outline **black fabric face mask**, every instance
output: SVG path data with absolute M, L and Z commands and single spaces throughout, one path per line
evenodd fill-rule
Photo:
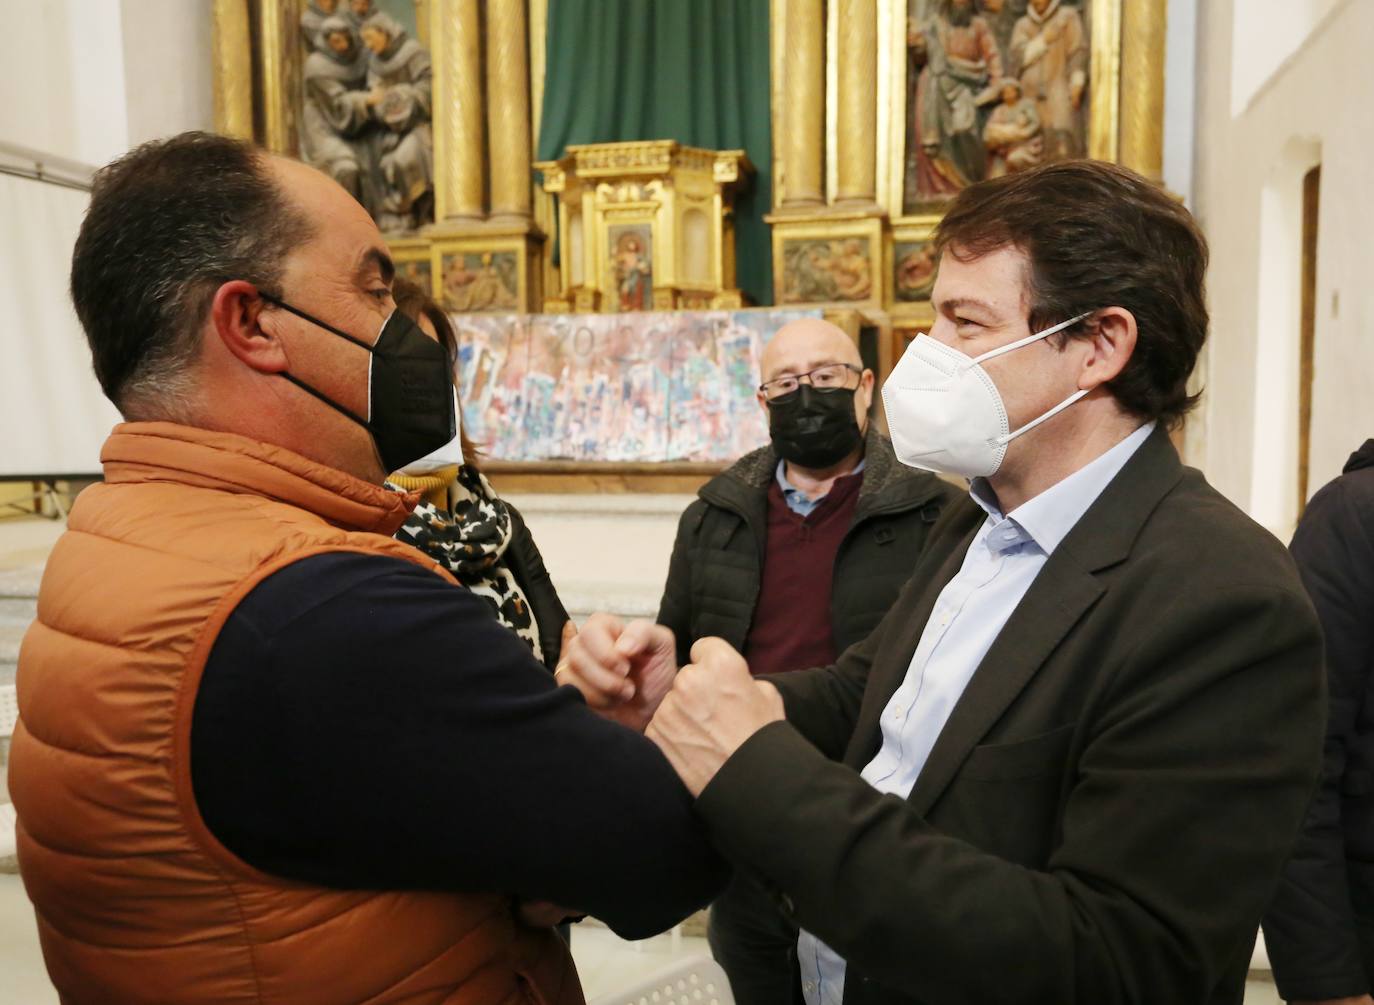
M 367 350 L 371 355 L 369 379 L 369 412 L 365 419 L 286 371 L 280 375 L 369 431 L 386 472 L 394 472 L 444 446 L 458 435 L 452 379 L 447 353 L 438 342 L 430 338 L 408 317 L 397 309 L 388 317 L 375 344 L 370 345 L 275 297 L 260 293 L 263 299 Z
M 771 440 L 779 457 L 805 468 L 822 469 L 838 462 L 858 447 L 863 435 L 857 423 L 854 405 L 855 388 L 817 389 L 802 383 L 795 391 L 768 402 Z

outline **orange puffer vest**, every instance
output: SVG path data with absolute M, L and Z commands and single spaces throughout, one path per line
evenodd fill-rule
M 191 786 L 189 747 L 192 713 L 201 673 L 218 633 L 237 603 L 266 576 L 306 556 L 335 550 L 399 557 L 446 575 L 421 553 L 390 539 L 415 501 L 266 444 L 166 423 L 136 423 L 117 426 L 101 453 L 107 481 L 82 493 L 44 572 L 36 620 L 22 644 L 18 674 L 21 721 L 13 737 L 10 785 L 17 812 L 20 868 L 36 913 L 47 968 L 64 1002 L 97 1005 L 133 1003 L 436 1003 L 575 1005 L 583 998 L 567 949 L 554 933 L 516 926 L 508 898 L 495 894 L 339 891 L 281 879 L 254 870 L 215 841 L 198 813 Z M 246 722 L 243 742 L 252 743 L 253 723 Z

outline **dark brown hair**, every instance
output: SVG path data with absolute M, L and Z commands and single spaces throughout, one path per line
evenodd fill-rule
M 1083 313 L 1117 306 L 1132 312 L 1138 327 L 1137 345 L 1124 370 L 1108 386 L 1122 408 L 1141 418 L 1175 426 L 1200 398 L 1189 394 L 1186 386 L 1209 328 L 1204 286 L 1208 246 L 1192 215 L 1162 188 L 1130 170 L 1103 161 L 1075 160 L 1054 163 L 970 186 L 957 197 L 938 227 L 936 249 L 966 262 L 1008 246 L 1022 250 L 1030 261 L 1026 285 L 1031 331 L 1038 331 Z M 1091 335 L 1095 321 L 1090 317 L 1064 331 L 1069 337 Z
M 421 316 L 426 317 L 434 327 L 440 343 L 447 353 L 451 367 L 456 367 L 458 352 L 457 336 L 450 320 L 439 304 L 420 286 L 398 276 L 393 282 L 392 293 L 397 309 L 418 323 Z M 462 453 L 466 464 L 476 470 L 482 453 L 468 437 L 465 427 L 460 426 Z
M 167 408 L 182 375 L 199 350 L 201 330 L 214 291 L 228 279 L 243 279 L 265 289 L 275 289 L 287 254 L 314 233 L 310 223 L 274 182 L 261 152 L 249 142 L 198 132 L 191 132 L 141 145 L 100 170 L 95 177 L 89 206 L 75 243 L 70 280 L 71 296 L 91 349 L 95 373 L 106 395 L 123 411 L 151 415 Z

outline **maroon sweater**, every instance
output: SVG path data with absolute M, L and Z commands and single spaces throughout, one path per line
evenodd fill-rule
M 839 547 L 852 522 L 863 478 L 863 472 L 837 478 L 826 496 L 805 519 L 788 508 L 779 485 L 773 480 L 768 488 L 767 529 L 759 597 L 743 652 L 754 675 L 789 671 L 832 664 L 837 656 L 831 623 L 831 601 L 834 564 Z

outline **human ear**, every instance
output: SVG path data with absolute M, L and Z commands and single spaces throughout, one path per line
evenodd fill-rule
M 238 279 L 223 284 L 216 290 L 211 304 L 209 322 L 214 334 L 233 356 L 250 368 L 262 373 L 279 373 L 285 371 L 288 365 L 285 350 L 277 334 L 278 325 L 286 323 L 282 312 L 264 311 L 265 302 L 253 284 Z
M 1079 389 L 1090 390 L 1103 385 L 1118 377 L 1125 368 L 1134 353 L 1138 332 L 1136 321 L 1132 313 L 1122 307 L 1111 307 L 1099 311 L 1089 322 L 1093 334 L 1079 340 L 1090 348 L 1084 358 L 1078 382 Z

